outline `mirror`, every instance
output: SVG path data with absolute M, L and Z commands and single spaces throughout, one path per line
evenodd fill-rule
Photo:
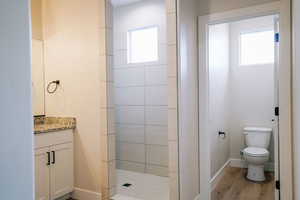
M 44 103 L 45 101 L 45 97 L 44 90 L 45 92 L 44 79 L 44 72 L 43 45 L 43 41 L 34 39 L 32 39 L 32 82 L 33 112 L 34 116 L 35 116 L 45 115 L 45 107 Z
M 45 78 L 44 71 L 44 46 L 43 37 L 42 14 L 42 5 L 41 0 L 31 0 L 32 20 L 32 89 L 33 115 L 38 116 L 45 115 L 45 81 L 44 76 Z

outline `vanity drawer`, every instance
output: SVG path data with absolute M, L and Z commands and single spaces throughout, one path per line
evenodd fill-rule
M 65 130 L 54 132 L 45 133 L 37 134 L 34 137 L 35 150 L 36 149 L 54 145 L 68 143 L 72 143 L 73 141 L 73 130 L 69 129 L 71 130 Z

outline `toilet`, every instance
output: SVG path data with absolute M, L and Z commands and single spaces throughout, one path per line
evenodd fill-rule
M 271 128 L 251 127 L 245 127 L 243 131 L 243 132 L 245 136 L 245 141 L 247 146 L 243 151 L 243 155 L 245 160 L 246 160 L 248 167 L 247 179 L 248 179 L 252 181 L 265 181 L 264 167 L 265 165 L 269 160 L 269 151 L 267 150 L 269 146 L 272 130 Z

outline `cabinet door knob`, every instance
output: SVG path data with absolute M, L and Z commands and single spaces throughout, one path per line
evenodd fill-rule
M 50 163 L 50 158 L 51 160 L 50 156 L 50 152 L 47 152 L 48 159 L 47 164 L 49 167 Z
M 52 151 L 52 153 L 53 159 L 52 164 L 55 164 L 55 151 Z

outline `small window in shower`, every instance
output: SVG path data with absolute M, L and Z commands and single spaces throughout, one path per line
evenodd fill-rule
M 128 31 L 127 36 L 127 45 L 128 49 L 127 53 L 128 63 L 138 63 L 153 62 L 158 61 L 158 27 L 154 26 L 150 27 L 132 30 Z
M 245 33 L 241 33 L 240 38 L 240 66 L 256 65 L 273 64 L 274 62 L 274 31 L 272 30 L 267 30 L 269 31 L 264 31 Z

